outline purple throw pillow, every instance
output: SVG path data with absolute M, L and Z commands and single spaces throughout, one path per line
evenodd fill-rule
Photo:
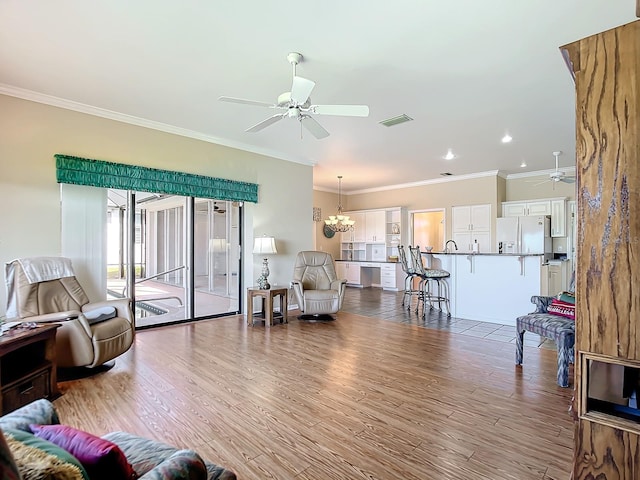
M 77 458 L 86 470 L 91 480 L 127 480 L 136 479 L 137 475 L 127 460 L 121 449 L 114 443 L 89 433 L 64 425 L 39 425 L 31 424 L 30 428 L 33 434 L 59 446 Z

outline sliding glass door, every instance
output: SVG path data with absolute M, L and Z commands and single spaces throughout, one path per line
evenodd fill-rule
M 239 273 L 240 269 L 239 240 L 239 226 L 240 208 L 237 202 L 220 201 L 208 199 L 195 199 L 194 216 L 194 279 L 195 297 L 194 312 L 196 317 L 214 315 L 227 312 L 239 312 Z
M 136 192 L 129 196 L 128 192 L 109 190 L 108 233 L 109 291 L 116 295 L 132 289 L 135 300 L 136 327 L 145 327 L 207 317 L 239 313 L 239 253 L 241 205 L 235 202 Z M 134 269 L 126 268 L 131 255 L 134 259 Z M 127 274 L 133 271 L 133 281 L 127 282 Z M 135 215 L 129 213 L 130 207 L 135 209 Z

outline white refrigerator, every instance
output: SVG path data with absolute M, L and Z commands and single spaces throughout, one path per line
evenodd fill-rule
M 550 216 L 519 216 L 517 217 L 501 217 L 496 219 L 496 227 L 497 251 L 502 253 L 545 254 L 545 260 L 552 258 L 552 240 L 550 232 Z

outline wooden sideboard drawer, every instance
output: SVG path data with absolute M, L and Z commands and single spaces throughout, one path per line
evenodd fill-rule
M 51 396 L 50 385 L 50 368 L 36 372 L 28 377 L 23 378 L 11 385 L 4 389 L 2 393 L 4 410 L 8 412 L 12 411 L 33 401 L 42 398 L 47 398 Z

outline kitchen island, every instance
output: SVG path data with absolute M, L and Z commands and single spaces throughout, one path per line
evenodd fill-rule
M 541 289 L 542 266 L 545 262 L 545 254 L 521 254 L 424 252 L 423 256 L 427 267 L 441 269 L 450 272 L 450 276 L 447 280 L 449 287 L 451 314 L 455 317 L 509 325 L 514 325 L 517 317 L 533 311 L 535 307 L 530 301 L 531 295 L 540 295 Z

